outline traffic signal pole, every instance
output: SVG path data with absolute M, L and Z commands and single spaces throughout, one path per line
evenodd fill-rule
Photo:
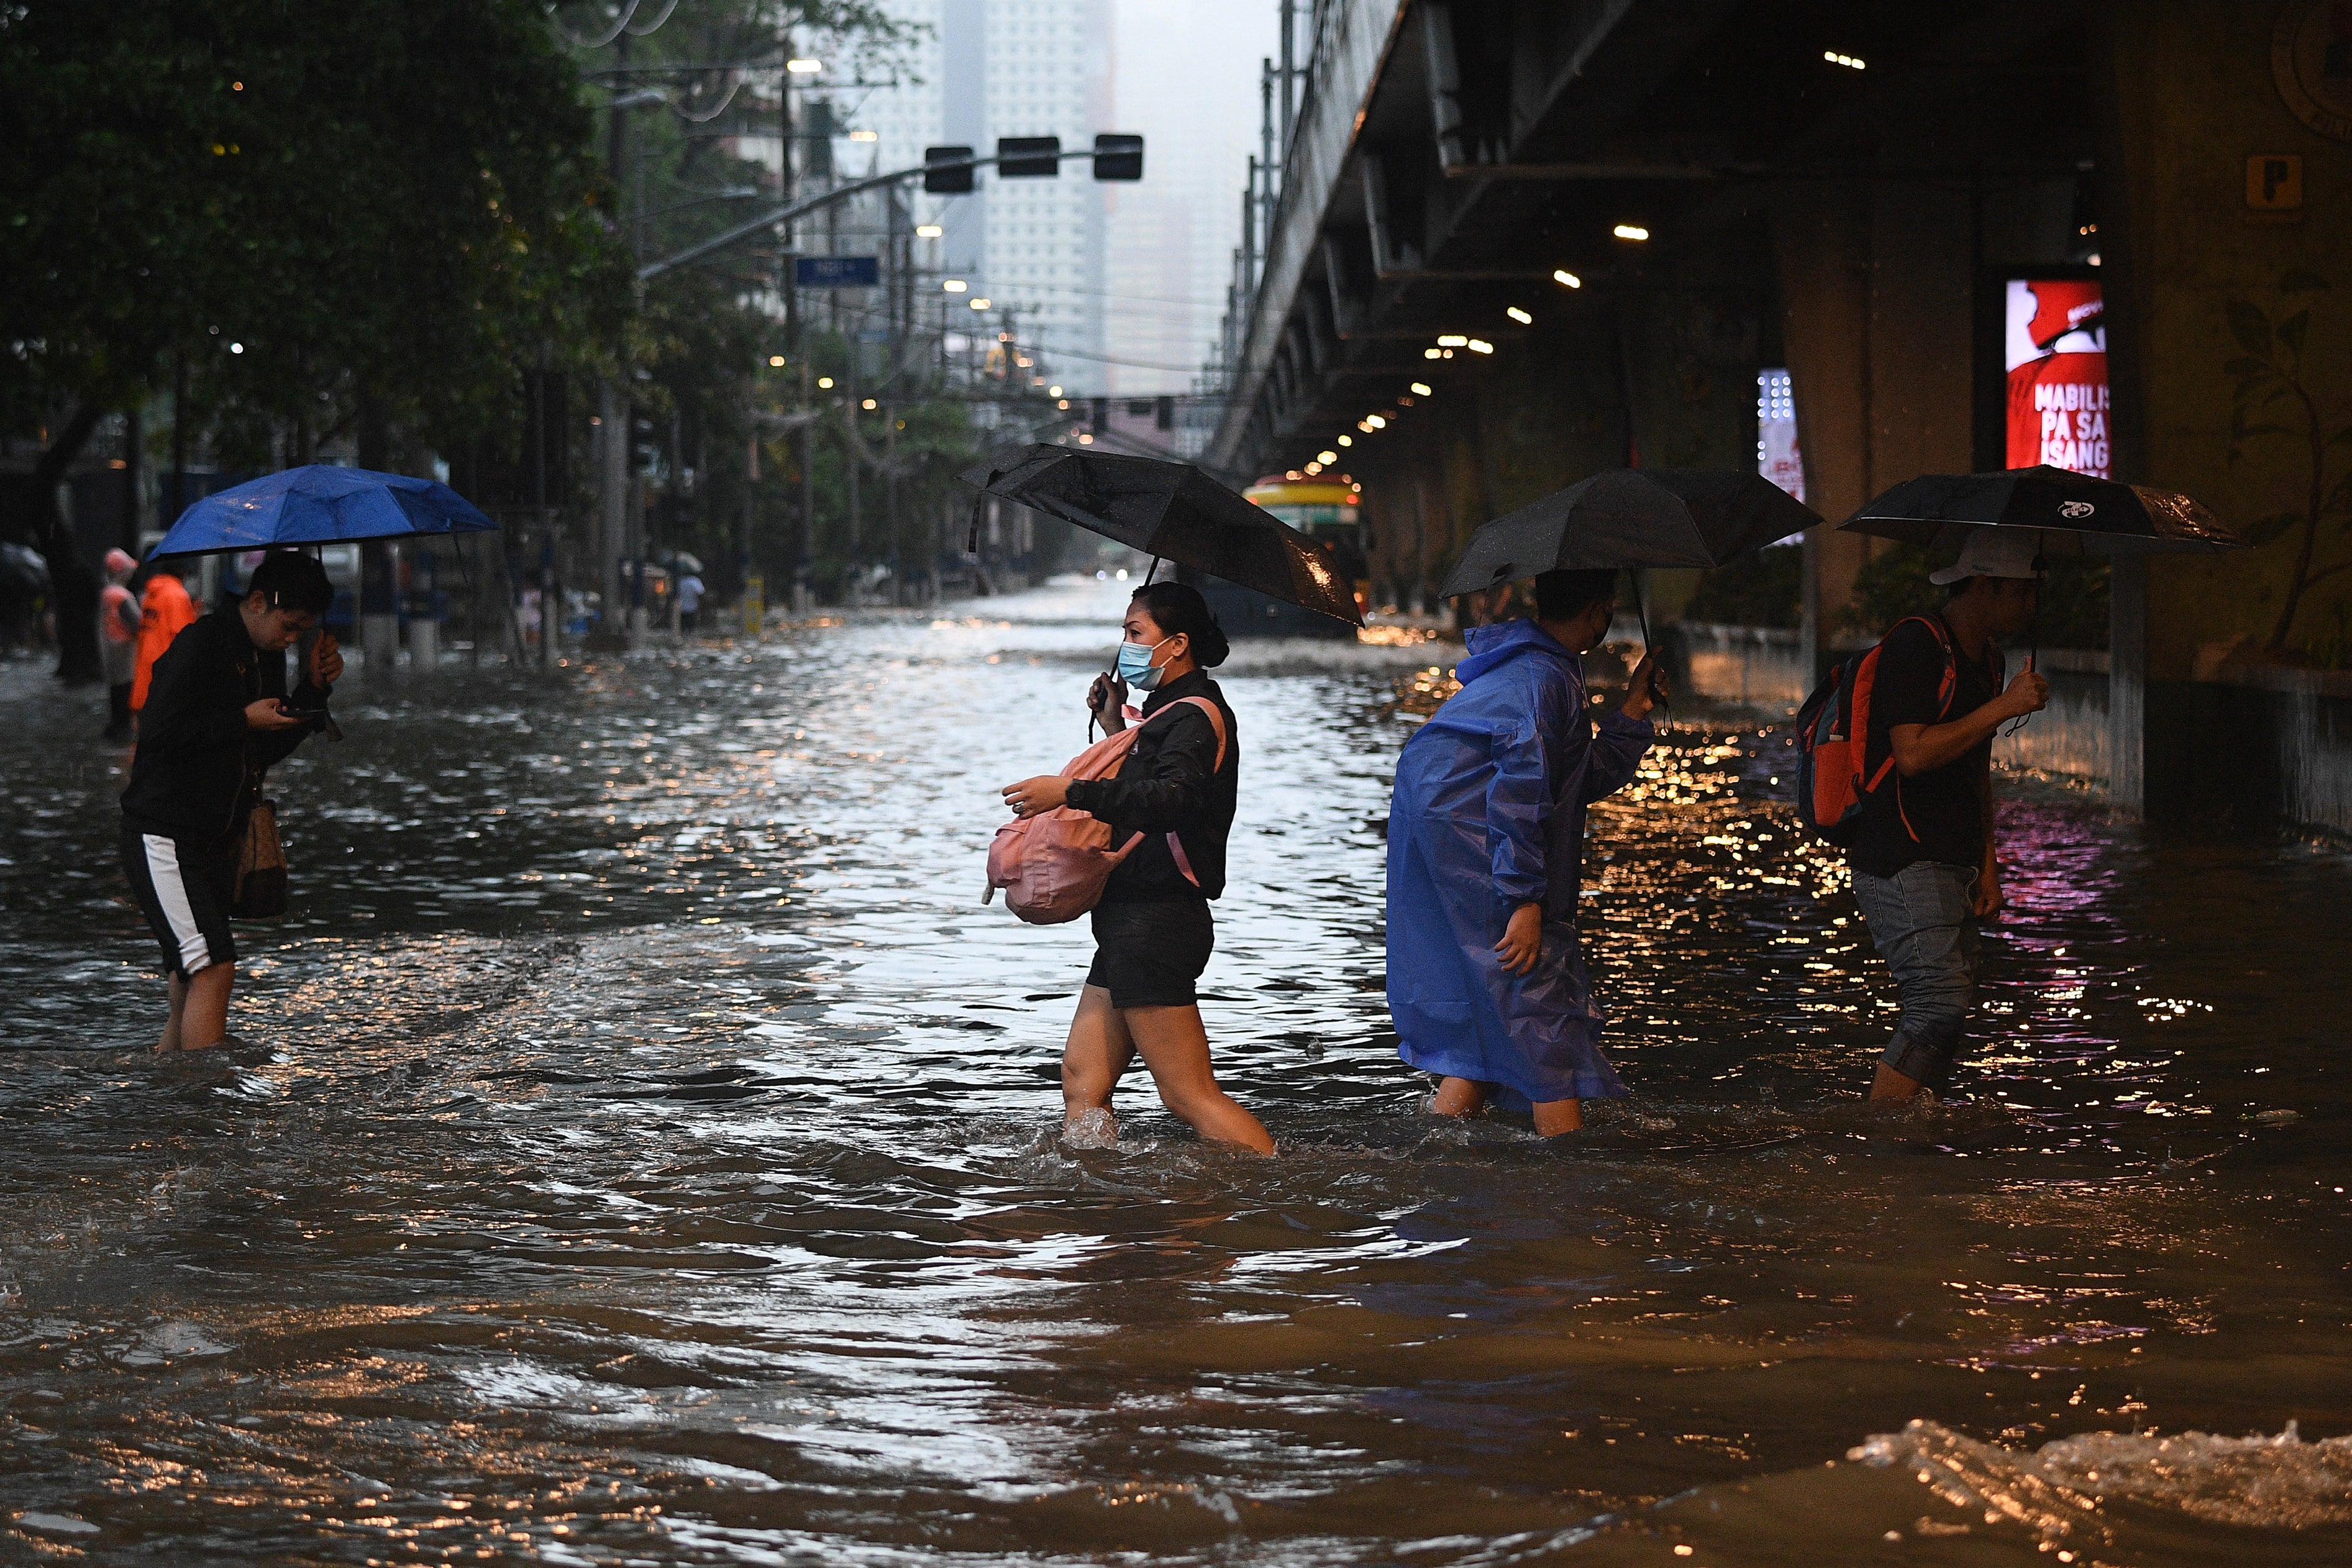
M 642 283 L 703 258 L 783 224 L 787 224 L 868 192 L 946 171 L 992 167 L 1000 162 L 999 155 L 990 154 L 940 162 L 871 176 L 788 203 L 670 257 L 640 266 L 635 278 Z M 1023 153 L 1016 161 L 1051 157 L 1061 160 L 1140 156 L 1137 151 L 1122 149 L 1063 150 L 1050 154 Z

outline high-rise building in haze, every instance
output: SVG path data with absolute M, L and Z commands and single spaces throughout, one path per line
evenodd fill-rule
M 900 83 L 865 89 L 827 87 L 845 131 L 872 132 L 875 140 L 835 142 L 845 176 L 919 164 L 926 146 L 960 143 L 989 155 L 1001 137 L 1058 135 L 1066 149 L 1090 149 L 1094 133 L 1111 129 L 1111 0 L 891 0 L 890 11 L 919 30 L 905 55 Z M 1104 389 L 1108 191 L 1092 179 L 1088 162 L 1073 158 L 1055 178 L 1005 178 L 985 170 L 971 196 L 917 196 L 916 222 L 941 224 L 944 237 L 919 251 L 919 258 L 971 284 L 949 309 L 950 321 L 978 297 L 991 300 L 984 325 L 991 331 L 1009 313 L 1023 345 L 1045 351 L 1040 367 L 1078 393 Z

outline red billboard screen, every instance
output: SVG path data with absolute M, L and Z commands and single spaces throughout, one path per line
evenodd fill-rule
M 2044 464 L 2105 478 L 2110 477 L 2109 394 L 2105 352 L 2103 300 L 2099 280 L 2076 278 L 2013 278 L 2005 282 L 2003 345 L 2007 379 L 2005 467 L 2021 468 Z

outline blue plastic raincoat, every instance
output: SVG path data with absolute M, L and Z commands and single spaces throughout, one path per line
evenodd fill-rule
M 1580 658 L 1528 620 L 1470 630 L 1467 656 L 1455 671 L 1463 686 L 1405 745 L 1397 768 L 1388 836 L 1387 993 L 1404 1061 L 1425 1071 L 1491 1085 L 1500 1104 L 1624 1096 L 1628 1091 L 1598 1049 L 1604 1013 L 1589 988 L 1576 926 L 1586 805 L 1630 783 L 1654 734 L 1653 724 L 1610 710 L 1595 722 L 1589 709 Z M 1533 973 L 1508 974 L 1494 950 L 1514 909 L 1535 900 L 1544 904 L 1542 953 Z

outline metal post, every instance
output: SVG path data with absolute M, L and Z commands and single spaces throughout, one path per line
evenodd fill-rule
M 1261 150 L 1260 165 L 1263 185 L 1260 200 L 1265 207 L 1260 227 L 1265 242 L 1264 248 L 1270 249 L 1276 190 L 1276 172 L 1278 166 L 1276 150 L 1275 67 L 1272 58 L 1263 58 L 1262 63 L 1261 91 Z
M 1257 258 L 1256 211 L 1260 162 L 1254 156 L 1248 160 L 1248 184 L 1244 194 L 1242 210 L 1242 246 L 1240 262 L 1240 291 L 1244 300 L 1255 297 L 1256 284 Z
M 857 421 L 861 395 L 859 372 L 861 345 L 854 331 L 850 338 L 845 381 L 847 394 L 844 401 L 845 497 L 847 516 L 846 554 L 852 577 L 852 603 L 854 599 L 861 552 L 862 508 Z
M 1296 64 L 1295 40 L 1297 14 L 1296 0 L 1282 0 L 1280 7 L 1281 26 L 1280 55 L 1281 87 L 1280 102 L 1280 153 L 1282 167 L 1286 171 L 1296 115 L 1296 81 L 1298 74 Z

